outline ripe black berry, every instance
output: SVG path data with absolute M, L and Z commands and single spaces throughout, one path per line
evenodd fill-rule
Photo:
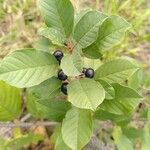
M 94 76 L 94 70 L 92 68 L 88 68 L 87 70 L 86 68 L 85 75 L 87 78 L 93 78 Z
M 62 94 L 63 92 L 66 96 L 67 94 L 67 87 L 68 83 L 63 83 L 61 87 Z
M 58 74 L 58 78 L 63 81 L 67 79 L 69 77 L 62 71 L 64 70 L 59 70 Z
M 53 54 L 57 60 L 58 61 L 60 62 L 63 57 L 64 56 L 62 51 L 60 50 L 58 50 L 53 53 Z

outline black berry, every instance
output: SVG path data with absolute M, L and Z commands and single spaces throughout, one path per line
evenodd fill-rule
M 67 87 L 68 83 L 63 83 L 61 87 L 62 94 L 63 92 L 66 96 L 67 94 Z
M 64 70 L 60 70 L 58 73 L 58 78 L 63 81 L 64 81 L 69 77 L 62 71 Z
M 87 78 L 93 78 L 94 76 L 94 70 L 92 68 L 88 68 L 87 70 L 86 68 L 85 75 Z
M 62 51 L 60 50 L 56 50 L 53 54 L 57 60 L 58 61 L 60 62 L 63 57 L 64 56 Z

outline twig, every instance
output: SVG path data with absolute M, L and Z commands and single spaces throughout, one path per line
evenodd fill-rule
M 53 126 L 57 125 L 57 122 L 35 122 L 37 123 L 34 122 L 30 123 L 32 122 L 24 123 L 26 122 L 21 122 L 16 124 L 14 123 L 0 123 L 0 127 L 10 128 L 14 128 L 18 127 L 23 128 L 28 128 L 34 126 Z

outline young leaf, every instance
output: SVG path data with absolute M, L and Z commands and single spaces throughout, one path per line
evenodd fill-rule
M 90 109 L 94 111 L 103 101 L 105 97 L 105 92 L 101 85 L 97 82 L 91 79 L 81 79 L 79 80 L 75 80 L 70 83 L 68 87 L 68 101 L 70 101 L 73 105 L 77 107 L 86 109 Z
M 98 109 L 94 114 L 94 118 L 105 121 L 108 120 L 110 120 L 118 125 L 123 126 L 127 125 L 130 121 L 131 120 L 131 116 L 129 115 L 119 115 L 110 113 L 106 111 L 101 110 L 103 109 Z
M 67 55 L 64 57 L 63 58 L 61 62 L 61 67 L 65 74 L 72 77 L 75 76 L 77 76 L 81 74 L 83 68 L 83 64 L 82 59 L 79 53 L 77 52 L 75 52 L 71 55 Z
M 43 37 L 41 38 L 36 41 L 34 46 L 36 50 L 37 50 L 50 53 L 50 49 L 52 48 L 56 49 L 54 48 L 54 44 L 53 46 L 52 44 L 49 40 L 49 39 Z
M 43 27 L 38 30 L 39 35 L 41 35 L 51 40 L 52 43 L 56 45 L 63 46 L 65 41 L 65 37 L 59 32 L 61 31 L 59 31 L 54 28 Z
M 81 150 L 88 142 L 89 141 L 92 134 L 92 126 L 93 126 L 91 113 L 90 110 L 79 109 L 77 108 L 73 108 L 68 111 L 64 120 L 63 119 L 62 128 L 62 136 L 65 143 L 73 150 Z
M 113 86 L 115 90 L 115 98 L 112 100 L 106 100 L 101 104 L 99 108 L 110 113 L 120 115 L 125 115 L 129 114 L 136 108 L 139 103 L 141 98 L 142 98 L 136 91 L 128 87 L 124 86 L 121 85 L 116 83 L 117 84 L 113 84 Z
M 97 69 L 95 75 L 95 79 L 97 80 L 101 79 L 104 80 L 109 83 L 122 82 L 123 82 L 135 72 L 139 67 L 137 66 L 127 59 L 115 59 L 117 60 L 113 60 L 102 65 Z
M 64 142 L 62 138 L 62 135 L 60 134 L 57 139 L 56 141 L 54 150 L 71 150 Z
M 55 121 L 62 121 L 62 120 L 64 117 L 66 113 L 70 108 L 70 103 L 65 101 L 58 100 L 53 98 L 54 99 L 39 99 L 32 95 L 32 93 L 28 93 L 27 102 L 27 106 L 28 112 L 30 112 L 34 117 L 38 118 L 42 118 Z
M 90 50 L 92 51 L 99 50 L 100 53 L 103 50 L 107 50 L 111 48 L 120 42 L 120 40 L 124 37 L 125 33 L 131 26 L 128 22 L 119 16 L 112 16 L 106 19 L 105 20 L 102 24 L 99 29 L 99 32 L 97 40 L 93 44 L 88 47 L 87 48 L 85 51 L 90 51 Z
M 133 147 L 133 143 L 124 135 L 123 134 L 120 127 L 115 127 L 113 133 L 113 135 L 114 141 L 116 145 L 118 150 L 128 150 L 126 149 L 130 150 L 134 150 Z
M 28 91 L 32 92 L 32 94 L 36 97 L 40 99 L 49 99 L 54 97 L 60 93 L 60 90 L 59 90 L 61 86 L 61 84 L 62 84 L 60 80 L 59 80 L 55 77 L 53 77 L 49 79 L 36 86 L 29 88 Z
M 39 0 L 38 5 L 41 11 L 43 17 L 47 26 L 50 27 L 55 28 L 61 32 L 64 36 L 69 37 L 69 36 L 71 33 L 73 28 L 74 16 L 74 10 L 72 5 L 70 1 L 71 0 Z
M 23 50 L 15 51 L 3 59 L 0 68 L 0 79 L 4 80 L 5 81 L 14 86 L 22 88 L 25 87 L 29 87 L 40 84 L 42 82 L 55 75 L 57 71 L 58 65 L 58 63 L 54 57 L 50 54 L 45 52 L 33 50 L 34 49 L 25 49 Z
M 0 81 L 0 121 L 7 121 L 12 120 L 16 118 L 20 115 L 21 111 L 21 98 L 20 94 L 21 94 L 19 89 L 16 88 L 9 85 L 2 81 Z
M 76 41 L 76 45 L 78 44 L 83 48 L 84 48 L 90 45 L 95 41 L 96 41 L 97 35 L 99 28 L 100 25 L 104 20 L 107 16 L 97 11 L 90 11 L 86 13 L 80 20 L 75 27 L 74 34 L 74 36 L 73 36 Z
M 103 87 L 106 93 L 105 96 L 106 94 L 105 98 L 108 99 L 113 99 L 115 96 L 115 91 L 113 87 L 113 86 L 110 85 L 110 84 L 103 80 L 99 80 L 100 83 Z
M 8 144 L 6 146 L 9 150 L 9 148 L 17 150 L 19 150 L 25 146 L 27 146 L 31 144 L 32 143 L 37 143 L 39 141 L 43 140 L 43 137 L 40 135 L 35 135 L 31 133 L 30 133 L 26 135 L 23 135 L 23 136 L 13 139 L 12 139 L 6 143 Z

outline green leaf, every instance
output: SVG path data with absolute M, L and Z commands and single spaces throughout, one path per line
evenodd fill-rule
M 113 136 L 115 144 L 116 144 L 118 150 L 134 150 L 133 147 L 133 143 L 124 135 L 123 134 L 120 127 L 115 127 L 113 132 Z
M 43 27 L 39 29 L 38 32 L 39 34 L 51 40 L 52 43 L 56 45 L 63 46 L 66 39 L 65 38 L 61 33 L 61 32 L 57 30 L 54 28 Z
M 36 86 L 29 88 L 28 91 L 30 91 L 33 95 L 39 99 L 49 99 L 54 97 L 60 93 L 60 89 L 61 85 L 62 84 L 60 80 L 55 77 L 53 77 L 49 79 Z
M 90 46 L 84 49 L 82 49 L 82 51 L 87 58 L 94 59 L 100 59 L 102 56 L 102 54 L 96 49 L 93 50 L 89 48 Z
M 104 80 L 109 83 L 122 82 L 123 82 L 133 74 L 139 67 L 129 60 L 127 59 L 115 59 L 117 60 L 113 60 L 109 62 L 105 63 L 98 68 L 95 73 L 95 79 L 97 80 L 101 79 Z
M 128 85 L 132 88 L 137 89 L 141 88 L 143 84 L 144 78 L 143 70 L 142 69 L 138 69 L 128 80 Z
M 0 67 L 0 79 L 4 80 L 5 81 L 14 86 L 22 88 L 25 87 L 29 87 L 40 84 L 42 82 L 55 75 L 57 71 L 58 67 L 58 63 L 54 57 L 50 54 L 45 52 L 33 50 L 34 49 L 25 49 L 23 50 L 15 51 L 3 59 L 2 63 Z
M 99 80 L 100 83 L 103 87 L 106 93 L 105 96 L 106 94 L 105 98 L 108 99 L 113 99 L 115 96 L 115 91 L 113 87 L 113 86 L 110 85 L 110 84 L 103 80 Z
M 53 132 L 51 136 L 50 135 L 50 140 L 54 145 L 56 142 L 58 137 L 60 136 L 61 132 L 61 124 L 57 124 L 55 127 Z
M 71 33 L 73 28 L 74 16 L 74 10 L 72 5 L 70 1 L 68 0 L 39 0 L 38 5 L 41 11 L 43 17 L 47 26 L 50 27 L 54 28 L 62 33 L 64 36 L 69 37 L 69 36 Z
M 32 114 L 33 116 L 37 118 L 41 118 L 55 121 L 62 121 L 62 120 L 64 117 L 66 113 L 70 108 L 70 103 L 65 101 L 59 100 L 55 98 L 51 99 L 39 99 L 32 95 L 32 93 L 28 93 L 27 102 L 27 106 L 28 112 Z
M 144 82 L 144 87 L 148 89 L 149 91 L 150 89 L 150 74 L 147 74 L 145 78 L 146 78 Z
M 69 55 L 69 54 L 62 58 L 61 63 L 61 67 L 65 74 L 72 77 L 75 76 L 77 76 L 81 74 L 82 73 L 83 65 L 82 59 L 79 53 L 80 52 L 75 52 L 71 55 Z
M 56 141 L 54 150 L 71 150 L 64 142 L 62 138 L 62 135 L 60 134 L 57 139 Z
M 142 141 L 142 145 L 141 150 L 149 150 L 150 146 L 150 141 L 149 143 L 150 139 L 150 131 L 149 124 L 146 124 L 144 128 Z
M 105 92 L 101 85 L 97 82 L 91 79 L 81 79 L 79 80 L 75 80 L 70 83 L 68 87 L 68 101 L 70 101 L 73 105 L 77 107 L 86 109 L 90 109 L 94 111 L 103 101 L 105 97 Z
M 17 150 L 20 150 L 20 148 L 24 148 L 22 147 L 27 146 L 31 144 L 32 143 L 37 143 L 39 141 L 43 140 L 43 137 L 40 135 L 35 135 L 31 133 L 30 133 L 26 135 L 23 135 L 20 137 L 13 139 L 12 139 L 9 141 L 8 142 L 6 146 L 6 147 Z
M 0 150 L 6 150 L 6 148 L 5 143 L 8 142 L 4 139 L 0 137 Z
M 79 12 L 76 14 L 75 13 L 74 26 L 76 26 L 76 25 L 84 15 L 88 13 L 90 11 L 92 11 L 92 9 L 88 8 L 89 9 L 84 9 Z
M 107 50 L 118 44 L 122 39 L 124 36 L 126 31 L 130 28 L 131 28 L 131 25 L 125 20 L 119 16 L 117 16 L 113 15 L 106 19 L 105 20 L 100 27 L 99 30 L 98 38 L 97 38 L 96 42 L 95 42 L 86 49 L 90 50 L 91 48 L 91 51 L 99 50 L 100 53 L 103 50 Z
M 121 85 L 116 83 L 117 84 L 113 84 L 113 86 L 115 90 L 115 98 L 112 100 L 106 100 L 101 104 L 99 108 L 110 113 L 120 115 L 126 115 L 132 113 L 132 111 L 136 108 L 139 103 L 141 98 L 142 98 L 136 91 L 128 87 L 124 86 Z
M 54 44 L 53 46 L 50 41 L 49 40 L 49 39 L 42 37 L 44 38 L 41 38 L 36 41 L 34 46 L 36 50 L 42 51 L 50 53 L 50 48 L 54 48 Z
M 95 70 L 99 68 L 102 63 L 101 61 L 97 59 L 98 60 L 92 59 L 91 59 L 84 57 L 83 61 L 84 59 L 84 67 L 87 68 L 91 68 Z
M 123 126 L 127 125 L 130 121 L 131 120 L 131 116 L 127 115 L 119 115 L 110 113 L 106 111 L 104 111 L 100 109 L 98 109 L 94 114 L 94 118 L 105 121 L 110 120 L 118 125 Z
M 62 136 L 65 143 L 73 150 L 81 150 L 89 141 L 92 134 L 92 130 L 93 126 L 91 113 L 90 110 L 79 109 L 77 108 L 73 108 L 68 111 L 64 120 L 63 119 L 62 128 Z
M 86 13 L 80 20 L 75 27 L 74 31 L 74 35 L 73 36 L 76 41 L 76 45 L 78 45 L 78 44 L 83 48 L 84 48 L 90 45 L 95 41 L 97 37 L 100 24 L 102 23 L 107 16 L 97 11 L 90 11 Z
M 143 130 L 141 130 L 131 127 L 127 127 L 127 126 L 123 128 L 122 127 L 122 131 L 124 135 L 128 137 L 131 141 L 135 141 L 137 139 L 141 138 L 142 134 L 143 134 Z
M 20 115 L 21 111 L 21 97 L 20 93 L 21 94 L 20 90 L 16 88 L 9 85 L 2 81 L 0 81 L 0 121 L 7 121 L 15 119 Z

